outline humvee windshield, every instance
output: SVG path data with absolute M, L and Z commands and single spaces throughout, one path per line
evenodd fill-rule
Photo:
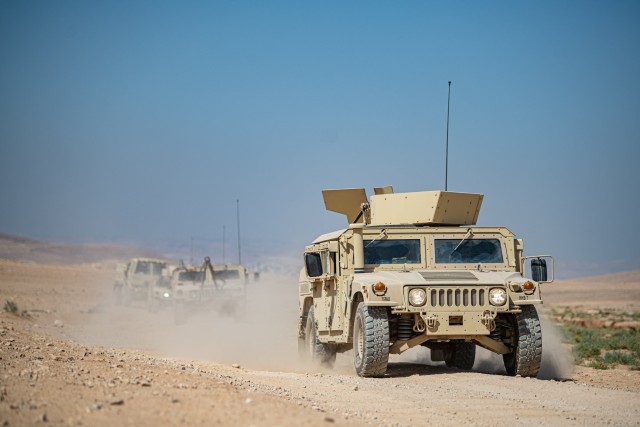
M 135 270 L 135 274 L 143 274 L 154 275 L 158 276 L 161 275 L 162 270 L 165 266 L 162 264 L 154 262 L 138 262 Z
M 420 239 L 400 239 L 396 240 L 364 240 L 364 252 L 365 264 L 414 264 L 421 263 L 420 244 Z
M 435 239 L 435 263 L 486 263 L 499 264 L 503 263 L 503 258 L 501 250 L 500 240 L 496 239 Z

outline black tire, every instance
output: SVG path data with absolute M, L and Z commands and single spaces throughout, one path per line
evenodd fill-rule
M 364 377 L 371 377 L 382 376 L 386 373 L 389 355 L 389 325 L 387 312 L 385 307 L 376 307 L 366 306 L 361 302 L 357 308 L 354 323 L 353 335 L 354 365 L 358 375 Z
M 450 348 L 445 357 L 445 362 L 447 367 L 460 369 L 463 370 L 471 370 L 474 364 L 476 351 L 476 345 L 471 342 L 455 342 L 450 344 Z
M 542 355 L 542 334 L 540 321 L 536 310 L 533 305 L 522 306 L 522 312 L 513 317 L 512 325 L 514 335 L 513 344 L 513 349 L 511 353 L 503 355 L 504 365 L 509 376 L 536 377 L 540 370 Z
M 316 363 L 320 363 L 321 365 L 331 367 L 336 359 L 336 352 L 332 345 L 320 342 L 316 332 L 316 325 L 314 315 L 314 309 L 312 305 L 309 310 L 306 323 L 305 330 L 304 344 L 306 359 Z

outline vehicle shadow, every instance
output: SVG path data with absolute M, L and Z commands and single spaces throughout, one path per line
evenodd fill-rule
M 400 378 L 409 377 L 417 375 L 422 376 L 434 375 L 451 374 L 464 373 L 473 371 L 464 371 L 453 368 L 449 368 L 444 365 L 432 365 L 410 362 L 390 362 L 388 365 L 385 377 L 394 378 Z
M 492 364 L 482 361 L 475 364 L 472 370 L 462 370 L 454 368 L 450 368 L 443 364 L 434 365 L 411 362 L 389 362 L 385 377 L 390 378 L 402 378 L 414 376 L 426 376 L 435 375 L 473 373 L 487 375 L 507 376 L 505 369 Z M 537 378 L 539 380 L 564 382 L 573 380 L 567 376 L 561 375 L 550 375 L 542 369 Z

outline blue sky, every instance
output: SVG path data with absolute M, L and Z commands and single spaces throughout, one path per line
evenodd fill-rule
M 424 1 L 220 2 L 176 2 L 1 1 L 0 10 L 0 231 L 41 239 L 80 242 L 187 242 L 191 235 L 209 242 L 220 241 L 226 224 L 228 241 L 234 240 L 236 198 L 241 202 L 243 241 L 259 249 L 274 240 L 284 250 L 294 254 L 318 234 L 344 226 L 343 216 L 324 211 L 321 189 L 391 185 L 401 192 L 444 188 L 447 81 L 452 80 L 449 190 L 485 193 L 480 225 L 506 225 L 524 239 L 526 253 L 554 253 L 560 266 L 575 275 L 582 265 L 591 272 L 640 268 L 639 234 L 635 229 L 640 203 L 640 80 L 640 3 L 636 1 L 436 2 Z

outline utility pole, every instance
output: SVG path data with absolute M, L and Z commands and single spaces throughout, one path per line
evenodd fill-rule
M 241 257 L 241 250 L 240 229 L 240 220 L 239 203 L 239 199 L 237 199 L 237 224 L 238 244 L 238 264 L 240 265 L 242 264 Z
M 449 127 L 450 107 L 451 81 L 448 81 L 448 102 L 447 115 L 446 138 L 446 149 L 445 172 L 445 191 L 449 190 L 448 189 L 448 158 L 449 136 Z
M 223 225 L 222 247 L 222 263 L 225 264 L 226 264 L 226 225 Z

